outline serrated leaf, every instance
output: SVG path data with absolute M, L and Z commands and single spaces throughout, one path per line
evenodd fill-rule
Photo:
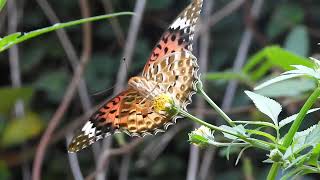
M 277 102 L 267 97 L 254 93 L 250 91 L 245 91 L 245 92 L 250 98 L 253 102 L 259 111 L 263 113 L 272 119 L 273 123 L 277 126 L 278 126 L 278 117 L 282 109 L 281 105 Z
M 271 79 L 259 85 L 254 88 L 255 92 L 257 90 L 259 90 L 272 84 L 285 80 L 292 78 L 298 77 L 302 75 L 299 74 L 290 74 L 286 75 L 281 75 Z
M 281 128 L 286 125 L 290 123 L 295 120 L 298 115 L 299 114 L 295 114 L 293 115 L 288 117 L 284 119 L 279 122 L 279 128 Z M 308 114 L 319 110 L 320 108 L 313 108 L 315 109 L 311 109 L 306 113 Z
M 31 138 L 37 135 L 39 135 L 43 128 L 43 124 L 42 121 L 38 115 L 34 113 L 27 113 L 23 118 L 15 119 L 11 120 L 6 126 L 4 130 L 3 135 L 1 139 L 1 143 L 3 147 L 8 147 L 22 143 Z
M 314 147 L 317 146 L 318 143 L 319 145 L 320 141 L 320 126 L 319 124 L 315 126 L 317 127 L 313 129 L 312 129 L 310 133 L 306 136 L 305 143 L 308 144 L 309 144 Z
M 227 131 L 231 132 L 235 134 L 244 135 L 242 136 L 247 136 L 246 133 L 246 131 L 244 127 L 242 126 L 244 125 L 239 125 L 232 127 L 224 125 L 222 125 L 219 127 Z M 223 132 L 224 137 L 230 139 L 234 140 L 239 138 L 237 137 Z
M 316 78 L 316 79 L 320 79 L 320 73 L 311 68 L 301 65 L 292 65 L 290 66 L 297 68 L 294 70 L 289 71 L 282 73 L 286 75 L 287 74 L 297 74 L 310 76 Z
M 316 139 L 315 135 L 318 135 L 320 127 L 319 124 L 318 125 L 314 125 L 305 130 L 298 132 L 295 134 L 291 145 L 288 147 L 284 155 L 285 160 L 286 159 L 294 154 L 299 152 L 306 148 L 311 147 L 309 146 L 314 146 L 318 145 L 313 142 L 318 141 L 320 141 Z M 307 138 L 308 136 L 308 140 L 307 142 Z M 309 136 L 310 135 L 312 136 Z
M 297 54 L 301 56 L 305 57 L 308 55 L 309 51 L 309 41 L 308 32 L 305 26 L 301 26 L 301 25 L 294 28 L 293 29 L 286 38 L 284 46 L 287 50 Z
M 303 93 L 307 91 L 312 90 L 316 87 L 316 83 L 313 79 L 305 78 L 298 78 L 296 79 L 289 79 L 272 84 L 269 85 L 255 91 L 255 93 L 265 96 L 270 97 L 295 97 L 303 95 Z

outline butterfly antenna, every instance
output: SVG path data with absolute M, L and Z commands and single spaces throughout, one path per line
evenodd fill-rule
M 93 96 L 98 96 L 107 92 L 115 88 L 115 86 L 111 86 L 113 87 L 97 92 L 92 95 Z M 126 61 L 126 59 L 124 56 L 123 59 L 122 58 L 124 65 L 125 63 L 126 70 L 126 74 L 128 74 L 128 65 Z
M 115 86 L 111 86 L 113 87 L 97 92 L 92 95 L 93 96 L 98 96 L 107 92 L 115 88 Z
M 123 59 L 122 58 L 124 65 L 125 63 L 126 71 L 127 76 L 129 72 L 128 69 L 128 65 L 126 61 L 126 58 L 124 56 Z

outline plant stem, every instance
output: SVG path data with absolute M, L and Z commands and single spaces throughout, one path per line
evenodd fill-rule
M 229 125 L 234 126 L 235 126 L 235 124 L 228 115 L 227 115 L 220 109 L 218 105 L 215 104 L 205 92 L 202 87 L 202 83 L 199 81 L 196 86 L 197 86 L 197 90 L 200 94 L 215 110 Z
M 200 124 L 205 126 L 213 130 L 214 130 L 228 134 L 235 136 L 244 141 L 251 144 L 253 146 L 269 151 L 274 148 L 275 148 L 275 145 L 271 143 L 266 142 L 261 140 L 256 139 L 248 138 L 242 135 L 237 134 L 224 129 L 217 126 L 215 126 L 204 121 L 196 117 L 181 109 L 174 107 L 177 112 L 181 115 L 188 118 L 193 121 Z
M 293 123 L 289 130 L 289 131 L 285 137 L 283 144 L 284 147 L 287 148 L 289 147 L 292 141 L 294 136 L 298 130 L 302 122 L 308 111 L 315 102 L 320 95 L 320 87 L 317 87 L 315 90 L 307 100 L 300 111 L 296 119 Z M 268 175 L 267 179 L 270 180 L 276 179 L 275 178 L 276 176 L 280 167 L 280 164 L 276 163 L 274 163 L 271 168 Z

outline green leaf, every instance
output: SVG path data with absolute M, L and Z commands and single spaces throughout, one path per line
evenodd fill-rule
M 264 131 L 252 130 L 248 130 L 246 131 L 250 134 L 254 134 L 257 135 L 262 136 L 269 139 L 270 140 L 274 142 L 276 142 L 276 138 L 270 134 L 268 133 L 262 132 Z
M 299 5 L 287 3 L 285 4 L 279 5 L 272 16 L 267 27 L 267 33 L 268 37 L 273 38 L 277 36 L 296 24 L 300 24 L 303 20 L 304 16 L 304 11 Z
M 250 91 L 245 91 L 245 92 L 250 98 L 254 103 L 258 110 L 266 115 L 271 118 L 275 125 L 278 126 L 278 116 L 282 110 L 282 109 L 281 105 L 277 102 L 267 97 L 254 93 Z
M 287 78 L 292 75 L 283 75 L 273 79 L 271 81 L 267 81 L 267 83 L 264 83 L 257 87 L 255 93 L 261 94 L 261 95 L 269 97 L 290 97 L 288 96 L 295 97 L 300 96 L 305 92 L 311 90 L 313 90 L 316 86 L 316 82 L 310 79 L 288 79 L 285 81 L 278 81 L 276 84 L 275 82 L 281 78 Z
M 285 75 L 281 75 L 266 81 L 266 82 L 263 83 L 254 88 L 255 91 L 259 90 L 268 86 L 272 84 L 277 83 L 281 81 L 282 81 L 293 78 L 301 76 L 300 74 L 289 74 Z
M 15 33 L 7 36 L 0 40 L 0 52 L 1 52 L 7 49 L 16 44 L 20 43 L 24 41 L 38 36 L 49 32 L 63 28 L 81 24 L 88 22 L 96 21 L 109 18 L 125 15 L 133 15 L 133 13 L 129 12 L 119 12 L 121 13 L 116 13 L 98 16 L 87 18 L 82 19 L 65 23 L 59 23 L 49 27 L 44 28 L 29 32 L 30 33 Z
M 291 31 L 285 41 L 284 47 L 288 50 L 301 56 L 305 57 L 308 55 L 309 51 L 309 43 L 308 32 L 305 26 L 297 26 Z
M 38 115 L 34 113 L 28 113 L 22 118 L 10 120 L 4 130 L 3 135 L 1 139 L 1 142 L 2 146 L 7 147 L 20 144 L 33 137 L 39 135 L 43 128 L 44 127 L 42 121 Z
M 308 147 L 314 147 L 318 144 L 319 144 L 320 139 L 316 137 L 318 135 L 319 138 L 320 126 L 319 124 L 316 125 L 314 125 L 305 130 L 298 132 L 294 135 L 292 143 L 287 149 L 284 155 L 285 160 L 286 159 L 289 157 L 294 155 L 307 148 Z
M 281 128 L 286 125 L 290 123 L 295 120 L 298 115 L 299 114 L 295 114 L 293 115 L 288 117 L 284 119 L 279 122 L 279 128 Z M 308 114 L 319 110 L 320 108 L 313 108 L 315 109 L 311 109 L 306 113 Z
M 246 133 L 246 131 L 243 125 L 239 125 L 232 127 L 224 125 L 222 125 L 219 127 L 225 130 L 233 133 L 234 134 L 242 135 L 243 136 L 247 136 Z M 239 139 L 238 137 L 228 134 L 223 132 L 224 137 L 232 140 Z
M 319 124 L 315 127 L 317 128 L 312 129 L 312 131 L 306 136 L 305 143 L 308 144 L 309 144 L 314 147 L 318 145 L 320 142 L 320 124 Z
M 8 114 L 14 106 L 18 100 L 23 100 L 23 101 L 26 105 L 30 100 L 33 94 L 33 90 L 34 89 L 25 87 L 26 88 L 0 88 L 0 101 L 1 99 L 0 108 L 0 113 L 4 115 Z
M 0 0 L 0 13 L 2 9 L 5 5 L 6 3 L 6 0 Z
M 249 58 L 243 69 L 243 73 L 247 74 L 252 80 L 257 80 L 264 76 L 265 74 L 269 72 L 270 69 L 274 67 L 278 67 L 284 70 L 291 70 L 294 68 L 290 65 L 298 64 L 313 68 L 314 64 L 307 58 L 302 57 L 281 48 L 277 46 L 269 46 L 260 51 Z
M 290 65 L 296 69 L 292 70 L 282 73 L 285 75 L 288 74 L 297 74 L 309 76 L 313 77 L 317 79 L 320 79 L 320 73 L 314 69 L 307 67 L 303 65 Z
M 249 77 L 245 74 L 240 72 L 240 73 L 228 71 L 224 72 L 216 72 L 208 73 L 205 75 L 205 79 L 210 80 L 239 80 L 241 82 L 245 83 L 249 85 L 250 85 L 254 84 L 251 82 Z
M 255 90 L 258 90 L 275 83 L 285 80 L 301 76 L 310 76 L 317 79 L 320 79 L 320 73 L 317 71 L 308 67 L 301 65 L 290 65 L 296 69 L 288 71 L 287 71 L 283 73 L 279 76 L 269 80 L 256 87 Z

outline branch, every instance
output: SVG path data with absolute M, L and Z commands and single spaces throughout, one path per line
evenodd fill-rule
M 252 37 L 252 32 L 251 32 L 249 27 L 247 27 L 243 35 L 237 54 L 233 67 L 234 71 L 240 71 L 241 68 L 246 58 L 248 53 L 248 49 L 251 43 Z M 237 87 L 237 83 L 235 81 L 231 81 L 227 86 L 222 105 L 222 109 L 225 111 L 229 111 L 231 108 L 231 104 L 233 100 L 235 91 Z M 201 177 L 202 175 L 202 179 L 206 179 L 208 176 L 210 166 L 213 159 L 215 150 L 213 149 L 208 149 L 207 151 L 206 149 L 204 156 L 205 160 L 203 160 L 204 163 L 200 171 L 202 172 Z M 235 0 L 230 3 L 222 10 L 216 13 L 216 17 L 217 19 L 221 19 L 222 15 L 232 12 L 231 10 L 235 10 L 240 7 L 240 5 L 244 3 L 246 1 L 240 1 Z M 253 18 L 257 18 L 258 15 L 262 6 L 262 4 L 263 0 L 255 0 L 252 8 L 250 13 Z M 212 19 L 210 23 L 214 24 L 217 23 L 213 20 Z
M 90 180 L 94 178 L 95 176 L 106 168 L 107 162 L 111 156 L 115 156 L 129 153 L 133 153 L 131 152 L 144 140 L 141 138 L 134 140 L 128 144 L 125 145 L 119 148 L 115 149 L 109 149 L 108 151 L 104 151 L 100 156 L 99 165 L 96 171 L 92 173 L 85 178 L 86 180 Z
M 200 48 L 199 59 L 199 66 L 201 73 L 206 73 L 208 68 L 208 60 L 210 44 L 210 33 L 209 29 L 205 29 L 205 30 L 201 32 L 200 41 L 200 45 L 199 50 Z M 187 180 L 193 180 L 197 179 L 199 162 L 199 154 L 200 156 L 199 148 L 191 144 L 190 147 L 190 152 L 189 159 L 187 176 Z M 203 15 L 204 13 L 203 20 L 204 24 L 209 24 L 210 20 L 209 16 L 212 12 L 214 1 L 210 0 L 206 0 L 208 1 L 204 1 L 203 8 L 204 6 Z M 205 102 L 202 98 L 198 97 L 196 100 L 196 116 L 201 118 L 205 117 L 201 110 L 205 108 Z M 194 128 L 198 126 L 198 124 L 194 124 Z

